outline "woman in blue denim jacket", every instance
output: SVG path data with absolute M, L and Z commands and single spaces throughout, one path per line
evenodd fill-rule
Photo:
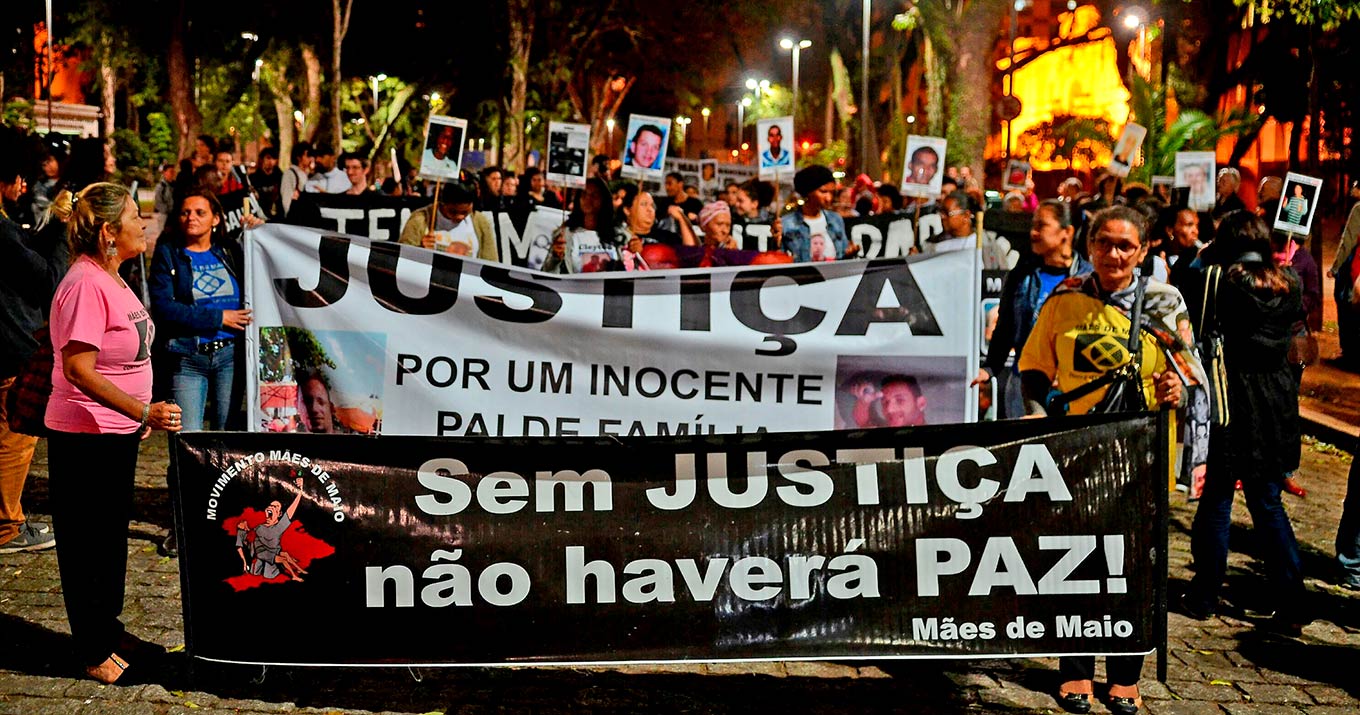
M 227 429 L 229 420 L 234 428 L 244 392 L 235 368 L 242 345 L 241 334 L 251 319 L 249 310 L 242 309 L 242 259 L 239 244 L 221 234 L 222 208 L 213 193 L 195 190 L 184 197 L 172 217 L 174 230 L 156 246 L 150 277 L 151 310 L 167 355 L 172 395 L 182 409 L 184 431 L 202 430 L 209 421 L 214 429 Z
M 783 216 L 781 248 L 798 263 L 828 261 L 852 257 L 858 252 L 858 246 L 850 244 L 842 217 L 831 209 L 834 201 L 835 180 L 831 170 L 823 166 L 812 166 L 801 170 L 794 177 L 795 190 L 804 198 L 799 210 Z

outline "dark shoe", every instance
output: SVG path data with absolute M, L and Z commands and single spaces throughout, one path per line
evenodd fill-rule
M 19 527 L 15 537 L 0 545 L 0 553 L 28 552 L 49 549 L 56 545 L 55 535 L 41 525 L 36 525 L 30 522 L 26 522 Z
M 1056 697 L 1056 701 L 1063 710 L 1070 713 L 1074 713 L 1078 715 L 1084 715 L 1090 712 L 1091 708 L 1090 695 L 1082 693 L 1065 693 L 1059 692 Z
M 1141 697 L 1127 697 L 1111 696 L 1108 703 L 1109 710 L 1116 715 L 1137 715 L 1140 711 L 1143 703 Z
M 1187 617 L 1197 620 L 1207 620 L 1213 616 L 1213 610 L 1208 606 L 1191 597 L 1189 593 L 1184 593 L 1180 598 L 1180 612 Z
M 175 533 L 172 529 L 168 535 L 161 543 L 158 548 L 158 552 L 160 555 L 172 558 L 176 558 L 178 555 L 177 541 Z
M 164 658 L 167 654 L 167 650 L 158 644 L 137 637 L 125 631 L 119 640 L 118 651 L 127 653 L 134 660 L 140 662 L 144 660 L 153 660 Z

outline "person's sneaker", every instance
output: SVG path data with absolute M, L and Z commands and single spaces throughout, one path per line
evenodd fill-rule
M 56 546 L 55 536 L 49 530 L 45 533 L 26 521 L 20 528 L 16 536 L 9 541 L 0 545 L 0 553 L 11 553 L 44 550 Z

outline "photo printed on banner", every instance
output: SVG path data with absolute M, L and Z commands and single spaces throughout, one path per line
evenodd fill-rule
M 786 116 L 757 120 L 758 177 L 763 180 L 791 180 L 795 170 L 793 150 L 795 140 L 793 116 Z
M 1286 177 L 1279 206 L 1273 225 L 1274 229 L 1298 235 L 1308 235 L 1311 231 L 1312 222 L 1317 209 L 1323 181 L 1319 178 L 1288 172 Z
M 1214 152 L 1177 152 L 1175 158 L 1175 186 L 1188 188 L 1187 207 L 1197 211 L 1207 211 L 1213 208 L 1216 197 L 1214 181 L 1216 160 Z
M 570 188 L 581 188 L 585 186 L 588 169 L 588 156 L 590 136 L 590 125 L 570 123 L 550 122 L 548 134 L 547 177 L 548 182 Z
M 386 336 L 380 333 L 322 330 L 276 326 L 259 328 L 260 360 L 258 373 L 259 409 L 254 418 L 262 432 L 301 432 L 327 434 L 381 434 L 383 410 L 383 376 L 387 345 Z
M 634 114 L 630 116 L 626 135 L 621 173 L 626 178 L 657 178 L 661 176 L 668 148 L 671 128 L 671 119 L 664 117 Z
M 858 429 L 880 427 L 903 427 L 962 422 L 965 414 L 965 394 L 957 390 L 955 374 L 967 367 L 966 357 L 890 356 L 841 356 L 837 362 L 836 378 L 835 423 L 837 429 Z
M 909 135 L 907 139 L 903 175 L 900 191 L 905 196 L 933 198 L 940 194 L 943 181 L 947 142 L 945 138 L 916 135 Z
M 419 178 L 440 181 L 453 181 L 459 178 L 464 139 L 467 131 L 467 120 L 448 116 L 434 115 L 429 118 L 426 131 L 425 146 L 418 175 Z

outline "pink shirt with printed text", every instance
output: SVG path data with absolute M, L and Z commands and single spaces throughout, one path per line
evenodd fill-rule
M 139 422 L 98 403 L 69 382 L 63 372 L 62 349 L 74 340 L 97 348 L 95 370 L 117 387 L 142 402 L 150 402 L 152 387 L 150 346 L 154 338 L 154 326 L 147 311 L 134 292 L 87 257 L 81 257 L 72 266 L 56 290 L 51 309 L 50 328 L 54 351 L 53 388 L 44 419 L 48 427 L 62 432 L 128 434 L 138 430 Z

